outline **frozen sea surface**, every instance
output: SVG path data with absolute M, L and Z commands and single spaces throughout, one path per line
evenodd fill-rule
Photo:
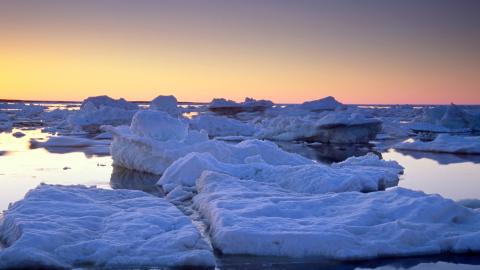
M 94 185 L 100 188 L 112 188 L 137 189 L 161 196 L 161 192 L 155 185 L 158 176 L 111 167 L 112 161 L 111 156 L 101 156 L 82 148 L 65 148 L 52 151 L 42 148 L 30 149 L 29 139 L 44 139 L 49 135 L 38 128 L 21 127 L 6 133 L 0 133 L 0 209 L 5 210 L 9 203 L 20 200 L 26 192 L 41 183 L 58 184 L 75 184 Z M 458 155 L 394 150 L 386 146 L 385 150 L 377 152 L 384 158 L 398 161 L 405 169 L 405 173 L 401 178 L 399 186 L 429 193 L 437 193 L 454 200 L 473 199 L 480 199 L 480 157 L 471 155 Z M 441 256 L 375 260 L 344 263 L 340 262 L 311 259 L 298 259 L 234 256 L 225 256 L 217 255 L 217 269 L 372 269 L 416 269 L 420 270 L 433 269 L 480 269 L 480 255 L 447 255 Z M 334 146 L 282 143 L 282 147 L 288 151 L 295 152 L 324 163 L 339 162 L 351 156 L 363 155 L 373 150 L 367 146 Z M 79 104 L 49 104 L 49 109 L 60 108 L 77 109 Z M 12 135 L 16 132 L 22 132 L 26 135 L 18 138 Z

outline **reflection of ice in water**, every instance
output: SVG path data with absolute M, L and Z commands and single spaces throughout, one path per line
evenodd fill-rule
M 42 133 L 39 129 L 31 130 L 23 130 L 26 136 L 19 138 L 15 138 L 9 133 L 0 133 L 0 151 L 4 151 L 7 153 L 0 156 L 0 209 L 3 210 L 7 208 L 9 203 L 23 198 L 26 192 L 41 183 L 60 184 L 68 185 L 75 184 L 95 185 L 104 188 L 110 188 L 109 183 L 111 171 L 111 160 L 110 156 L 106 156 L 100 157 L 95 155 L 87 156 L 83 152 L 61 153 L 51 153 L 42 148 L 36 149 L 29 149 L 29 140 L 32 138 L 45 138 L 48 134 Z M 64 171 L 65 166 L 66 167 L 72 168 Z M 14 129 L 13 132 L 19 131 Z
M 113 169 L 110 180 L 110 186 L 114 189 L 124 189 L 139 190 L 150 193 L 157 196 L 163 196 L 163 193 L 160 187 L 156 185 L 156 184 L 160 177 L 159 175 L 152 174 L 131 170 L 122 167 L 114 166 L 113 165 Z

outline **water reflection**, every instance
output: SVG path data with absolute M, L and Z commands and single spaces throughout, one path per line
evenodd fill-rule
M 451 269 L 470 270 L 479 269 L 480 263 L 480 255 L 452 255 L 432 256 L 412 257 L 388 259 L 383 259 L 359 261 L 345 262 L 317 259 L 300 259 L 269 257 L 237 256 L 217 256 L 217 269 L 228 270 L 251 270 L 258 269 L 281 270 L 319 269 L 344 270 L 374 269 L 379 270 L 407 269 L 416 270 Z
M 462 155 L 458 154 L 440 153 L 436 153 L 416 151 L 402 150 L 397 150 L 397 152 L 406 156 L 409 156 L 417 160 L 420 159 L 428 159 L 436 161 L 438 164 L 445 165 L 457 163 L 471 162 L 472 163 L 480 163 L 480 155 Z
M 302 143 L 280 142 L 276 143 L 283 149 L 287 151 L 296 153 L 308 158 L 315 160 L 322 163 L 329 164 L 336 162 L 340 162 L 345 160 L 350 157 L 355 156 L 361 156 L 365 155 L 370 152 L 373 152 L 379 155 L 381 154 L 372 150 L 372 145 L 350 145 L 328 144 L 310 144 Z
M 110 180 L 110 184 L 111 188 L 116 189 L 121 189 L 140 190 L 152 194 L 156 196 L 164 196 L 163 192 L 160 187 L 156 185 L 156 184 L 160 177 L 159 175 L 152 174 L 131 170 L 121 167 L 117 166 L 113 166 L 113 169 Z

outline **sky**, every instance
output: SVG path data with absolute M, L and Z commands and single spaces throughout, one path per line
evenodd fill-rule
M 129 100 L 150 100 L 161 94 L 172 94 L 182 101 L 208 101 L 218 96 L 240 101 L 245 97 L 270 100 L 281 103 L 295 103 L 331 95 L 345 103 L 368 104 L 435 104 L 439 103 L 480 104 L 480 1 L 474 0 L 289 0 L 174 0 L 170 1 L 152 0 L 95 0 L 72 1 L 0 0 L 0 99 L 81 100 L 89 96 L 106 94 L 116 98 L 123 97 Z

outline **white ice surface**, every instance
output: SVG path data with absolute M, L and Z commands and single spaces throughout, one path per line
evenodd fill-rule
M 145 266 L 214 266 L 214 258 L 209 246 L 189 219 L 174 206 L 162 198 L 155 197 L 143 192 L 127 190 L 107 190 L 77 186 L 58 186 L 42 185 L 28 193 L 24 199 L 11 205 L 4 215 L 0 228 L 0 238 L 8 247 L 0 252 L 0 269 L 15 267 L 63 267 L 68 268 L 84 266 L 96 267 Z
M 343 104 L 339 102 L 333 97 L 329 96 L 324 98 L 316 100 L 310 101 L 305 102 L 300 105 L 300 108 L 311 111 L 333 110 L 335 110 L 343 107 Z
M 420 141 L 408 142 L 404 142 L 394 145 L 394 148 L 404 150 L 422 151 L 429 152 L 451 153 L 464 154 L 480 154 L 480 136 L 455 136 L 447 134 L 440 134 L 432 141 L 426 142 Z
M 480 252 L 480 213 L 462 206 L 438 195 L 427 195 L 423 193 L 396 187 L 385 191 L 368 193 L 350 192 L 309 195 L 296 193 L 280 188 L 275 185 L 248 180 L 244 180 L 223 174 L 208 171 L 203 173 L 197 182 L 198 194 L 194 198 L 194 206 L 206 220 L 209 225 L 212 242 L 215 248 L 226 254 L 242 254 L 302 257 L 317 256 L 342 260 L 363 259 L 387 256 L 401 256 L 435 254 L 446 252 L 459 253 L 473 251 Z
M 150 110 L 154 110 L 161 111 L 165 112 L 173 116 L 178 116 L 179 114 L 179 110 L 177 106 L 177 100 L 175 96 L 171 95 L 166 96 L 162 95 L 161 95 L 153 99 L 150 103 Z
M 111 152 L 114 164 L 131 169 L 158 174 L 162 174 L 166 168 L 176 160 L 192 152 L 208 152 L 220 160 L 231 163 L 245 163 L 246 158 L 259 155 L 265 162 L 276 165 L 289 165 L 308 164 L 314 162 L 297 154 L 285 152 L 272 142 L 256 140 L 249 140 L 234 144 L 216 140 L 209 140 L 206 133 L 186 129 L 186 124 L 161 112 L 140 111 L 136 114 L 130 128 L 125 126 L 114 128 L 107 128 L 114 134 L 114 139 L 111 145 Z M 136 121 L 136 119 L 145 119 L 145 121 Z
M 197 130 L 204 130 L 211 136 L 252 136 L 256 131 L 255 126 L 234 119 L 221 116 L 217 116 L 213 115 L 204 114 L 193 118 L 190 122 L 190 128 Z
M 285 189 L 297 192 L 315 194 L 334 192 L 359 191 L 375 191 L 398 185 L 399 175 L 404 169 L 394 161 L 382 161 L 375 154 L 370 154 L 363 157 L 351 158 L 341 163 L 330 165 L 317 164 L 289 165 L 272 165 L 265 163 L 260 157 L 252 157 L 246 160 L 248 164 L 233 164 L 220 161 L 208 153 L 191 153 L 177 160 L 167 168 L 157 184 L 162 186 L 165 192 L 169 193 L 180 187 L 188 191 L 194 190 L 196 181 L 204 171 L 213 171 L 223 173 L 244 179 L 267 183 L 274 183 Z M 169 194 L 170 199 L 180 200 L 189 198 L 179 193 L 182 198 L 175 198 L 175 194 Z

